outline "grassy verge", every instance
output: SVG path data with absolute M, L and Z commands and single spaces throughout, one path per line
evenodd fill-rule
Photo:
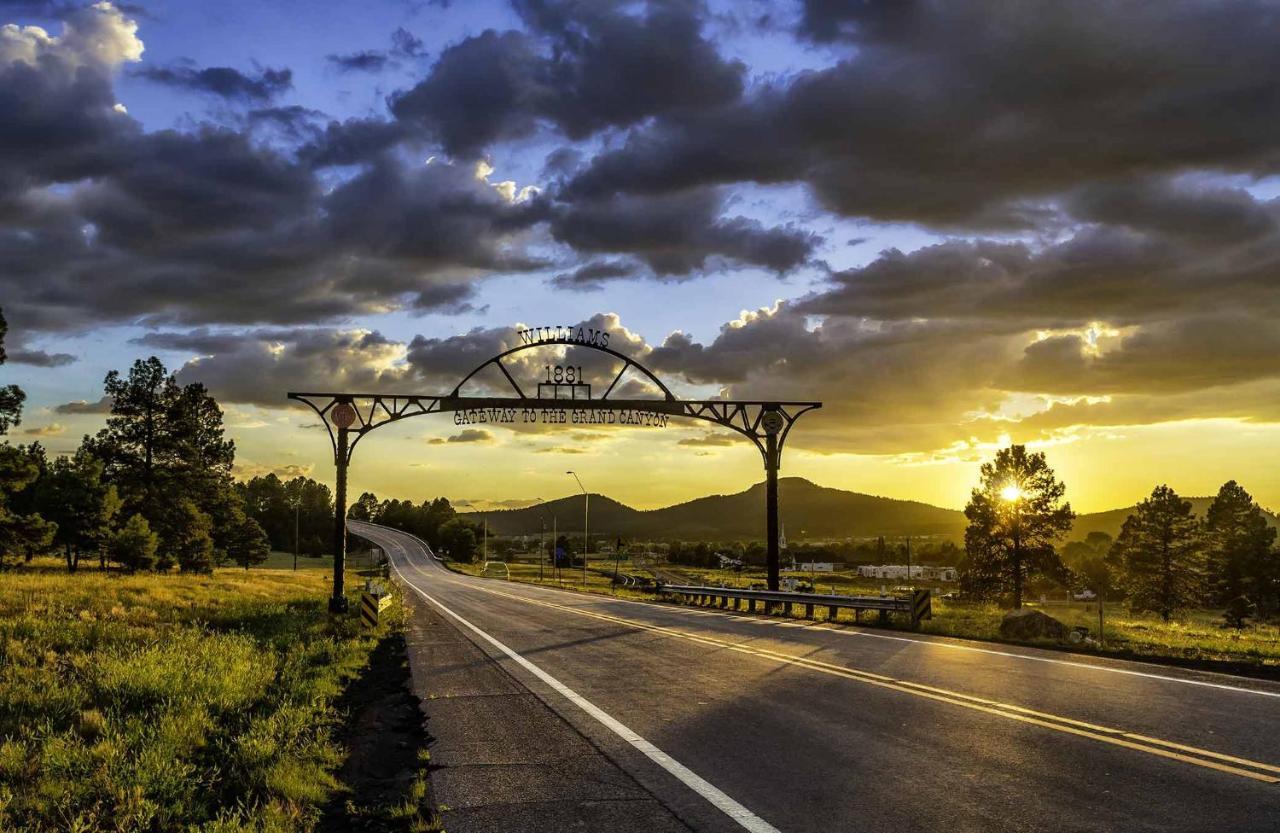
M 222 569 L 211 576 L 121 576 L 88 571 L 72 575 L 35 566 L 0 575 L 0 829 L 34 831 L 180 831 L 288 833 L 313 830 L 323 806 L 345 790 L 334 776 L 346 753 L 334 738 L 345 717 L 338 704 L 345 686 L 366 668 L 377 639 L 360 633 L 355 615 L 333 618 L 326 612 L 327 578 L 321 570 Z
M 1222 627 L 1221 611 L 1193 610 L 1167 623 L 1154 616 L 1129 612 L 1121 605 L 1109 604 L 1104 611 L 1105 648 L 1081 647 L 1078 652 L 1179 664 L 1233 672 L 1280 676 L 1280 626 L 1274 623 L 1259 623 L 1240 632 Z M 939 598 L 940 593 L 954 589 L 954 585 L 934 585 L 933 618 L 920 623 L 920 633 L 1001 642 L 999 627 L 1005 611 L 995 605 L 958 602 Z M 766 581 L 763 570 L 729 571 L 671 565 L 671 569 L 692 583 L 745 587 Z M 850 573 L 819 573 L 814 576 L 818 593 L 858 594 L 879 592 L 887 582 L 860 578 Z M 1070 626 L 1083 626 L 1098 634 L 1098 610 L 1096 604 L 1075 603 L 1042 607 L 1046 613 Z M 585 586 L 579 570 L 563 571 L 565 588 L 605 594 L 615 593 L 607 576 L 589 572 Z M 537 564 L 509 564 L 511 580 L 560 587 L 548 569 L 539 581 Z M 473 575 L 482 575 L 481 564 L 450 564 L 450 568 Z M 616 594 L 630 598 L 655 599 L 651 592 L 617 589 Z M 874 624 L 874 614 L 862 616 L 864 624 Z M 639 569 L 624 565 L 623 572 L 640 573 Z M 600 562 L 600 569 L 610 570 L 613 562 Z M 906 628 L 905 623 L 892 621 L 889 627 Z M 825 609 L 817 610 L 818 620 L 825 620 Z M 839 621 L 844 621 L 853 615 L 845 611 Z M 810 579 L 809 574 L 795 574 L 799 578 Z M 492 568 L 486 577 L 495 577 Z M 1041 642 L 1046 647 L 1062 647 Z

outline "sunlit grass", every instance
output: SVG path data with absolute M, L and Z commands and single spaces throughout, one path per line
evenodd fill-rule
M 331 737 L 339 717 L 334 705 L 346 682 L 366 664 L 374 640 L 359 633 L 354 615 L 331 620 L 325 604 L 330 579 L 320 570 L 222 569 L 209 576 L 146 575 L 126 576 L 85 571 L 72 575 L 36 566 L 4 573 L 0 584 L 0 830 L 55 831 L 304 831 L 313 828 L 322 804 L 339 788 L 332 774 L 344 756 Z

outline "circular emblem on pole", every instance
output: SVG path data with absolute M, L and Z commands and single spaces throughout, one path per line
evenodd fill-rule
M 761 423 L 767 434 L 778 434 L 785 426 L 785 421 L 782 415 L 775 411 L 767 411 L 762 415 Z
M 344 402 L 340 402 L 333 407 L 330 413 L 330 419 L 333 424 L 341 429 L 346 429 L 356 421 L 357 415 L 356 411 L 351 404 Z

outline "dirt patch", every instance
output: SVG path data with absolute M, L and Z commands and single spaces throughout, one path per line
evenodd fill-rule
M 430 766 L 427 745 L 429 741 L 418 699 L 411 693 L 409 668 L 403 633 L 397 632 L 385 636 L 372 653 L 369 666 L 345 691 L 340 705 L 348 716 L 339 738 L 348 754 L 337 776 L 347 790 L 327 805 L 317 830 L 321 833 L 343 833 L 353 830 L 421 833 L 440 829 L 428 780 Z

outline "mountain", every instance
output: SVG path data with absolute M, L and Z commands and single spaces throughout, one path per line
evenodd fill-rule
M 917 535 L 938 535 L 962 541 L 966 520 L 962 512 L 918 502 L 881 497 L 819 486 L 803 478 L 789 477 L 779 479 L 780 516 L 785 530 L 792 538 L 803 537 L 809 539 Z M 695 540 L 763 539 L 764 535 L 765 483 L 758 483 L 745 491 L 728 495 L 713 495 L 655 510 L 638 510 L 603 495 L 591 495 L 589 527 L 599 534 L 629 538 Z M 519 509 L 469 512 L 467 516 L 477 521 L 488 520 L 490 531 L 500 535 L 538 535 L 545 524 L 549 534 L 554 516 L 559 531 L 582 534 L 583 496 L 577 495 Z M 1066 540 L 1080 540 L 1095 530 L 1116 537 L 1125 519 L 1137 508 L 1132 506 L 1078 516 Z M 1189 498 L 1196 516 L 1204 517 L 1212 497 Z M 1267 512 L 1270 525 L 1280 527 L 1280 517 Z
M 912 535 L 942 535 L 959 538 L 966 522 L 962 513 L 919 502 L 886 498 L 819 486 L 801 477 L 779 479 L 779 501 L 781 521 L 790 535 L 808 538 L 832 538 Z M 589 528 L 604 534 L 635 538 L 698 540 L 755 539 L 764 538 L 765 483 L 758 483 L 745 491 L 728 495 L 714 495 L 659 509 L 640 511 L 602 495 L 591 495 Z M 520 509 L 467 513 L 471 519 L 488 521 L 491 532 L 504 535 L 537 535 L 545 524 L 549 532 L 553 515 L 560 531 L 582 532 L 583 496 L 574 496 Z

